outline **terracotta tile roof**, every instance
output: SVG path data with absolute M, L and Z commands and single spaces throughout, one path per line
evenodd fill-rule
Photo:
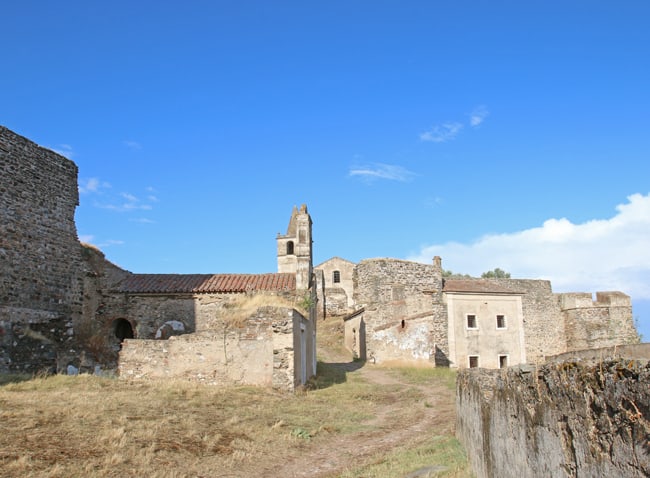
M 524 292 L 516 290 L 510 289 L 502 285 L 493 282 L 493 281 L 481 279 L 445 279 L 443 286 L 443 292 L 473 293 L 496 294 L 523 294 Z
M 295 275 L 288 273 L 269 273 L 267 274 L 132 274 L 117 285 L 115 292 L 144 293 L 238 293 L 252 291 L 284 291 L 295 290 Z

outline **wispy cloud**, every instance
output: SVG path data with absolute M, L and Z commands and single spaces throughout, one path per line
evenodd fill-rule
M 97 245 L 100 247 L 106 247 L 124 245 L 126 241 L 120 240 L 109 239 L 105 241 L 104 241 L 100 244 Z
M 400 166 L 380 163 L 375 163 L 367 165 L 350 167 L 349 176 L 360 178 L 367 181 L 372 181 L 380 179 L 387 180 L 399 181 L 403 182 L 411 180 L 416 174 Z
M 431 129 L 420 134 L 420 139 L 423 141 L 440 143 L 452 140 L 456 137 L 463 127 L 463 124 L 458 122 L 446 122 L 439 125 L 434 125 Z
M 616 215 L 608 219 L 596 219 L 576 225 L 565 218 L 547 220 L 539 227 L 508 234 L 487 235 L 472 243 L 450 243 L 426 246 L 408 259 L 428 263 L 436 255 L 443 257 L 444 267 L 455 272 L 475 275 L 499 267 L 519 278 L 541 278 L 551 280 L 555 291 L 574 291 L 621 290 L 637 299 L 650 300 L 650 249 L 647 244 L 650 233 L 650 195 L 635 194 L 628 197 L 628 202 L 618 205 Z
M 72 146 L 67 144 L 61 144 L 54 148 L 49 148 L 56 153 L 69 159 L 70 159 L 74 156 L 74 152 Z
M 81 243 L 92 243 L 93 239 L 94 241 L 94 236 L 92 235 L 79 235 L 79 237 L 78 238 Z
M 121 192 L 120 196 L 122 200 L 118 203 L 96 203 L 95 205 L 100 208 L 121 212 L 125 212 L 139 210 L 151 210 L 152 206 L 151 205 L 141 201 L 137 196 L 127 192 Z
M 79 180 L 78 185 L 79 192 L 82 194 L 97 193 L 101 190 L 111 187 L 109 183 L 101 181 L 97 178 L 83 178 Z
M 139 142 L 131 140 L 126 140 L 122 143 L 130 149 L 135 150 L 140 150 L 142 149 L 142 145 Z
M 464 123 L 456 121 L 449 121 L 435 125 L 430 129 L 420 134 L 420 140 L 422 141 L 438 143 L 443 143 L 455 139 L 464 127 Z M 484 122 L 489 114 L 488 108 L 484 105 L 476 106 L 469 115 L 469 126 L 475 128 Z
M 147 218 L 133 218 L 128 220 L 131 222 L 142 224 L 155 224 L 155 221 Z
M 470 126 L 475 127 L 479 126 L 486 119 L 489 114 L 486 106 L 480 105 L 473 110 L 470 114 Z

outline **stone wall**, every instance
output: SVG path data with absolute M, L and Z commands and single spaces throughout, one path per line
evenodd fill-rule
M 319 291 L 323 291 L 322 296 L 319 295 L 319 299 L 325 303 L 325 311 L 327 316 L 341 316 L 353 311 L 354 303 L 354 286 L 353 277 L 355 265 L 354 263 L 338 257 L 334 257 L 314 267 L 314 270 L 322 273 L 318 275 L 318 285 Z M 335 271 L 337 273 L 339 282 L 335 282 L 334 278 Z
M 366 334 L 367 359 L 377 363 L 390 361 L 418 362 L 433 365 L 437 359 L 443 360 L 448 352 L 445 330 L 447 326 L 446 309 L 442 302 L 440 293 L 442 280 L 440 267 L 395 259 L 368 259 L 360 262 L 354 270 L 355 303 L 364 308 L 363 318 Z
M 252 315 L 242 320 L 231 321 L 223 319 L 221 325 L 213 324 L 213 329 L 172 337 L 168 340 L 154 340 L 128 339 L 124 341 L 119 361 L 119 373 L 122 378 L 133 379 L 158 379 L 173 378 L 218 385 L 244 384 L 266 386 L 284 390 L 292 390 L 314 374 L 310 367 L 309 352 L 313 345 L 300 341 L 310 339 L 312 330 L 309 321 L 292 308 L 262 307 Z
M 0 201 L 2 205 L 0 212 L 0 345 L 0 371 L 32 372 L 55 369 L 59 351 L 73 340 L 74 328 L 82 313 L 84 267 L 74 219 L 75 209 L 78 203 L 77 168 L 73 162 L 0 126 Z
M 644 359 L 622 359 L 605 355 L 602 360 L 562 361 L 536 366 L 523 366 L 502 370 L 473 369 L 460 371 L 457 380 L 457 435 L 467 450 L 471 465 L 478 478 L 489 477 L 517 478 L 543 476 L 641 477 L 650 475 L 650 387 L 650 352 L 647 348 L 634 355 Z
M 634 326 L 631 301 L 630 297 L 620 292 L 597 292 L 595 302 L 590 293 L 566 293 L 557 295 L 565 324 L 567 351 L 589 348 L 596 348 L 624 344 L 635 343 L 639 341 L 638 334 Z

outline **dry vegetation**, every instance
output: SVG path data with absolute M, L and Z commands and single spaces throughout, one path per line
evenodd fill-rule
M 399 477 L 428 466 L 444 465 L 448 470 L 437 476 L 470 477 L 462 449 L 453 437 L 453 372 L 428 369 L 378 369 L 356 363 L 333 363 L 332 356 L 338 356 L 336 350 L 325 350 L 324 355 L 330 363 L 319 363 L 319 377 L 313 381 L 312 389 L 291 395 L 252 387 L 219 388 L 183 383 L 139 383 L 83 375 L 75 377 L 59 376 L 24 379 L 14 377 L 0 385 L 0 476 L 44 477 L 97 476 L 197 477 L 292 476 Z M 339 331 L 335 321 L 320 322 L 323 344 L 335 343 Z

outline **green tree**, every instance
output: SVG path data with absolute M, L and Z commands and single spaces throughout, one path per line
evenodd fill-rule
M 472 277 L 468 274 L 464 274 L 456 273 L 450 270 L 443 270 L 442 274 L 443 278 L 451 279 L 470 278 Z
M 482 273 L 481 278 L 510 278 L 511 274 L 497 267 L 493 270 Z

